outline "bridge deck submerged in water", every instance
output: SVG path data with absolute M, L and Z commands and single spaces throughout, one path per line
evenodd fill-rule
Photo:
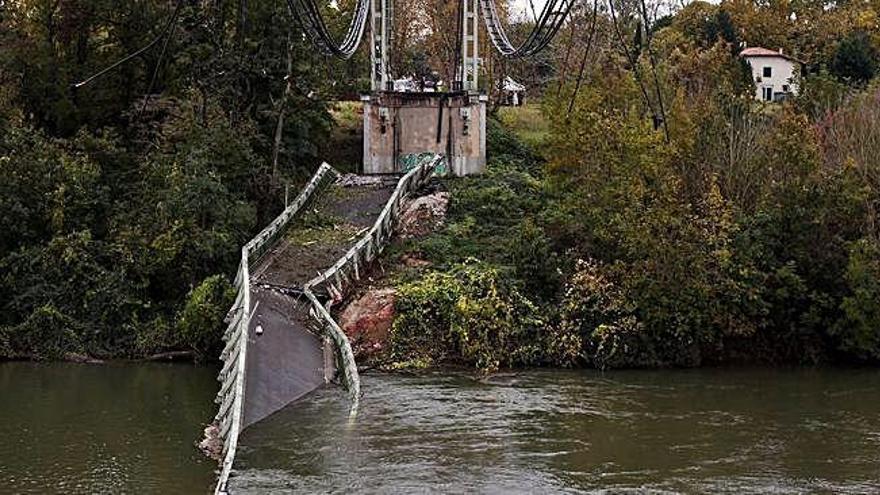
M 404 200 L 427 182 L 444 161 L 441 155 L 426 154 L 403 177 L 341 177 L 327 164 L 322 165 L 297 198 L 264 230 L 242 248 L 242 257 L 235 283 L 239 293 L 229 314 L 230 324 L 224 335 L 226 345 L 221 355 L 224 364 L 218 378 L 222 385 L 216 400 L 220 406 L 215 421 L 217 438 L 222 442 L 221 469 L 215 493 L 226 493 L 241 431 L 326 383 L 338 374 L 352 401 L 351 416 L 356 412 L 361 387 L 350 343 L 331 315 L 330 306 L 339 301 L 390 240 Z
M 315 200 L 315 207 L 301 217 L 267 254 L 252 275 L 251 297 L 255 304 L 252 324 L 258 328 L 256 337 L 250 344 L 251 359 L 247 363 L 247 397 L 244 414 L 244 427 L 257 422 L 327 382 L 334 373 L 332 347 L 315 328 L 314 320 L 310 315 L 311 306 L 302 293 L 305 284 L 345 254 L 358 237 L 375 222 L 392 193 L 398 177 L 383 178 L 375 177 L 368 180 L 347 181 L 343 179 L 333 184 Z

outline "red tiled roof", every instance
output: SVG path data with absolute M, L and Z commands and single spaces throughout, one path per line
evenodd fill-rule
M 750 47 L 740 51 L 740 56 L 745 57 L 779 57 L 801 63 L 801 61 L 793 57 L 778 51 L 768 49 L 761 47 Z

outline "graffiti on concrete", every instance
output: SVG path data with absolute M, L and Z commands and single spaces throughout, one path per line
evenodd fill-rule
M 400 172 L 405 174 L 418 166 L 434 158 L 436 154 L 429 152 L 423 153 L 402 154 L 398 159 L 398 169 Z M 440 176 L 446 175 L 447 171 L 447 166 L 444 159 L 438 163 L 434 171 L 435 175 Z

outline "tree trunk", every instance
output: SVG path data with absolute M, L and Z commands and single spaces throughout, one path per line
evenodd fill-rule
M 278 119 L 275 131 L 272 161 L 272 175 L 273 179 L 277 177 L 278 165 L 280 153 L 285 114 L 287 100 L 291 91 L 292 83 L 292 68 L 293 70 L 292 56 L 291 35 L 288 33 L 286 46 L 287 56 L 286 84 L 283 96 L 279 103 Z

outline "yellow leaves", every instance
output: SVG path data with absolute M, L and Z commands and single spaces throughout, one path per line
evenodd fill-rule
M 877 12 L 872 9 L 868 9 L 857 12 L 855 23 L 856 28 L 868 31 L 872 31 L 878 29 L 878 17 Z

